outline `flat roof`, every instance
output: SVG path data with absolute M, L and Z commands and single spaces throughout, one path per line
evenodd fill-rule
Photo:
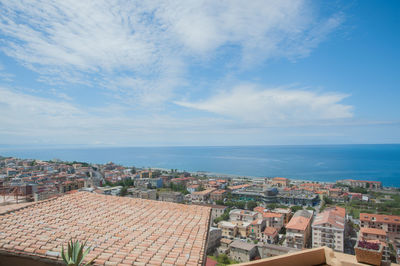
M 199 265 L 203 263 L 211 209 L 207 207 L 192 205 L 187 205 L 165 202 L 105 195 L 85 192 L 77 192 L 60 197 L 36 203 L 24 208 L 1 214 L 0 219 L 0 251 L 12 253 L 60 260 L 61 247 L 66 245 L 71 238 L 86 241 L 93 249 L 86 258 L 86 262 L 99 254 L 94 264 L 102 265 L 109 261 L 119 264 L 195 264 Z

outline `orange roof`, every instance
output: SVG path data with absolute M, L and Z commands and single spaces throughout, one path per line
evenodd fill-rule
M 223 194 L 227 191 L 225 190 L 216 190 L 218 191 L 214 191 L 210 194 Z
M 102 195 L 84 192 L 78 192 L 50 200 L 42 201 L 12 212 L 0 215 L 0 250 L 11 254 L 22 254 L 27 256 L 44 257 L 53 260 L 60 260 L 61 246 L 66 244 L 71 238 L 77 238 L 81 241 L 88 240 L 88 245 L 95 248 L 85 257 L 85 262 L 99 255 L 95 261 L 95 265 L 103 265 L 111 262 L 131 265 L 137 264 L 158 265 L 164 264 L 175 265 L 202 265 L 204 257 L 211 208 L 206 207 L 132 198 Z
M 276 181 L 286 181 L 289 179 L 282 177 L 275 177 L 271 180 Z
M 266 235 L 273 236 L 277 234 L 278 233 L 276 228 L 272 227 L 266 227 L 263 233 Z
M 376 214 L 360 213 L 360 221 L 369 222 L 390 223 L 393 224 L 400 224 L 400 216 L 388 215 Z
M 307 218 L 302 216 L 296 216 L 298 217 L 293 217 L 285 227 L 288 229 L 296 230 L 305 231 L 311 220 L 311 218 Z
M 245 184 L 241 185 L 233 186 L 229 187 L 229 189 L 234 190 L 244 188 L 251 186 L 250 184 Z
M 386 231 L 382 229 L 374 228 L 363 227 L 359 229 L 361 230 L 360 231 L 363 235 L 364 233 L 369 234 L 381 235 L 385 236 L 387 235 Z
M 345 209 L 341 207 L 335 206 L 335 207 L 327 209 L 321 213 L 318 214 L 315 219 L 313 223 L 313 225 L 329 224 L 337 228 L 344 229 L 345 221 L 345 217 L 346 213 Z

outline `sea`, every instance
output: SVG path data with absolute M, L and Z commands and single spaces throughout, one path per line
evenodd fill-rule
M 381 181 L 384 186 L 400 187 L 400 144 L 381 144 L 377 145 L 310 145 L 254 146 L 223 146 L 147 147 L 105 147 L 43 148 L 31 147 L 27 148 L 21 147 L 0 147 L 0 156 L 10 156 L 27 159 L 35 159 L 46 160 L 59 159 L 65 161 L 78 161 L 103 164 L 108 162 L 112 162 L 126 166 L 144 167 L 182 170 L 190 172 L 195 172 L 199 171 L 216 174 L 249 177 L 285 177 L 293 179 L 327 182 L 334 182 L 340 179 L 356 179 Z

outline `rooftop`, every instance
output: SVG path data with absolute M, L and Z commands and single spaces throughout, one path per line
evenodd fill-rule
M 367 221 L 383 223 L 389 223 L 400 224 L 400 216 L 388 215 L 376 214 L 360 213 L 360 221 Z
M 177 204 L 173 203 L 103 195 L 84 192 L 78 192 L 34 204 L 0 215 L 0 251 L 15 254 L 27 255 L 47 259 L 60 260 L 61 246 L 66 244 L 72 238 L 86 241 L 93 249 L 85 259 L 89 260 L 99 254 L 94 264 L 99 265 L 113 262 L 117 264 L 202 264 L 204 260 L 204 255 L 210 215 L 210 208 L 201 206 Z
M 363 227 L 359 229 L 362 234 L 370 234 L 386 236 L 387 235 L 386 231 L 382 229 L 374 228 Z

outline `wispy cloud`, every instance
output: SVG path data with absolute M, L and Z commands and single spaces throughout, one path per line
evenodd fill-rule
M 171 98 L 175 89 L 190 77 L 185 76 L 185 69 L 193 63 L 212 63 L 223 48 L 232 47 L 237 51 L 230 60 L 240 60 L 241 64 L 250 66 L 276 56 L 294 58 L 308 55 L 313 48 L 341 23 L 342 17 L 339 13 L 323 19 L 319 18 L 306 1 L 256 1 L 149 1 L 87 1 L 65 0 L 61 1 L 29 0 L 18 1 L 7 0 L 0 2 L 0 32 L 6 37 L 1 48 L 7 55 L 16 59 L 24 65 L 41 74 L 41 80 L 51 84 L 70 83 L 78 83 L 90 86 L 117 89 L 116 96 L 123 99 L 132 98 L 138 101 L 150 102 L 149 100 L 161 102 Z
M 310 91 L 295 89 L 285 89 L 281 88 L 267 89 L 259 88 L 254 85 L 241 85 L 228 90 L 221 91 L 217 94 L 205 100 L 193 102 L 187 101 L 177 101 L 176 104 L 186 107 L 210 112 L 251 122 L 268 123 L 285 122 L 283 123 L 304 122 L 348 118 L 353 117 L 353 106 L 339 103 L 349 95 L 335 93 L 325 94 L 320 94 Z

